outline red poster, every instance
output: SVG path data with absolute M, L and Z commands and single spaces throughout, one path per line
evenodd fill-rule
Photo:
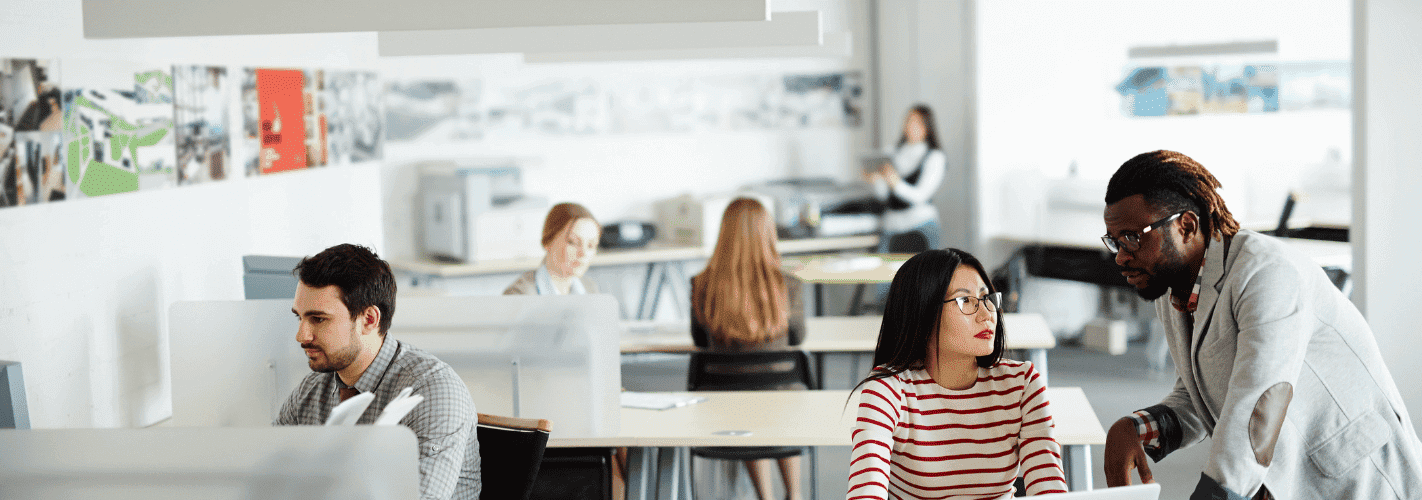
M 261 147 L 258 158 L 262 174 L 307 168 L 303 95 L 304 79 L 302 70 L 283 70 L 259 69 L 255 71 L 259 109 L 259 130 Z

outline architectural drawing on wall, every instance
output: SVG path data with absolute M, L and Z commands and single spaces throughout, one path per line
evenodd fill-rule
M 0 207 L 4 207 L 63 200 L 66 196 L 64 165 L 58 151 L 62 124 L 62 95 L 56 78 L 58 66 L 53 60 L 13 59 L 0 59 L 0 184 Z
M 1343 62 L 1303 62 L 1295 63 L 1191 65 L 1175 66 L 1149 66 L 1128 68 L 1126 77 L 1116 85 L 1116 90 L 1122 97 L 1121 105 L 1123 114 L 1139 117 L 1174 115 L 1268 113 L 1314 109 L 1347 109 L 1351 100 L 1349 63 Z
M 307 69 L 302 72 L 304 86 L 302 92 L 303 120 L 305 127 L 305 141 L 306 167 L 326 166 L 329 160 L 327 115 L 329 104 L 325 89 L 326 79 L 326 71 L 321 69 Z
M 649 78 L 642 74 L 558 80 L 422 80 L 390 81 L 386 87 L 388 139 L 392 141 L 464 141 L 535 134 L 550 135 L 575 135 L 617 133 L 651 133 L 859 126 L 863 119 L 862 73 L 851 72 L 813 75 L 783 75 L 763 74 Z
M 246 141 L 252 154 L 245 160 L 249 166 L 249 176 L 253 170 L 264 174 L 306 168 L 307 155 L 304 95 L 304 76 L 302 70 L 270 69 L 248 69 L 243 91 L 244 128 Z
M 172 80 L 168 69 L 136 69 L 128 65 L 111 62 L 104 67 L 88 68 L 85 77 L 73 82 L 67 81 L 63 95 L 64 113 L 63 126 L 68 177 L 78 188 L 75 195 L 95 196 L 172 186 L 176 182 L 176 151 L 173 130 Z
M 231 140 L 228 127 L 232 97 L 226 68 L 222 66 L 175 66 L 173 72 L 177 178 L 178 186 L 227 179 L 231 156 Z
M 346 164 L 377 160 L 383 156 L 382 138 L 381 87 L 378 74 L 374 72 L 350 71 L 327 71 L 324 101 L 329 107 L 326 112 L 327 126 L 327 146 L 330 164 Z

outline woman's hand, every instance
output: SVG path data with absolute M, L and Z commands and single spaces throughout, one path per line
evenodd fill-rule
M 897 171 L 891 164 L 886 162 L 880 168 L 878 174 L 891 189 L 897 187 L 902 180 Z

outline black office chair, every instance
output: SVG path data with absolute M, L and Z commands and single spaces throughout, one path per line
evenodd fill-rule
M 509 499 L 524 500 L 529 499 L 539 473 L 551 429 L 551 423 L 545 419 L 525 419 L 482 414 L 478 415 L 477 436 L 480 450 L 482 487 L 481 499 Z
M 787 390 L 812 390 L 817 388 L 810 370 L 809 358 L 804 351 L 798 350 L 779 351 L 725 352 L 695 352 L 690 355 L 687 390 L 696 391 Z M 804 447 L 783 446 L 767 447 L 697 447 L 691 449 L 691 455 L 710 459 L 737 460 L 779 459 L 804 454 Z

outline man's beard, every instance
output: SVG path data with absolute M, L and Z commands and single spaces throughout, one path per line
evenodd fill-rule
M 308 360 L 308 365 L 314 372 L 325 373 L 340 371 L 352 364 L 359 355 L 361 350 L 358 334 L 356 332 L 356 325 L 352 324 L 350 341 L 345 348 L 334 352 L 321 348 L 326 359 L 324 364 L 318 365 L 313 361 Z M 302 348 L 314 348 L 317 346 L 304 344 Z
M 1138 295 L 1148 301 L 1154 301 L 1170 291 L 1170 283 L 1178 283 L 1188 280 L 1188 266 L 1178 249 L 1173 243 L 1173 233 L 1166 232 L 1162 234 L 1163 239 L 1161 255 L 1162 259 L 1148 274 L 1148 282 L 1146 287 L 1137 289 Z

